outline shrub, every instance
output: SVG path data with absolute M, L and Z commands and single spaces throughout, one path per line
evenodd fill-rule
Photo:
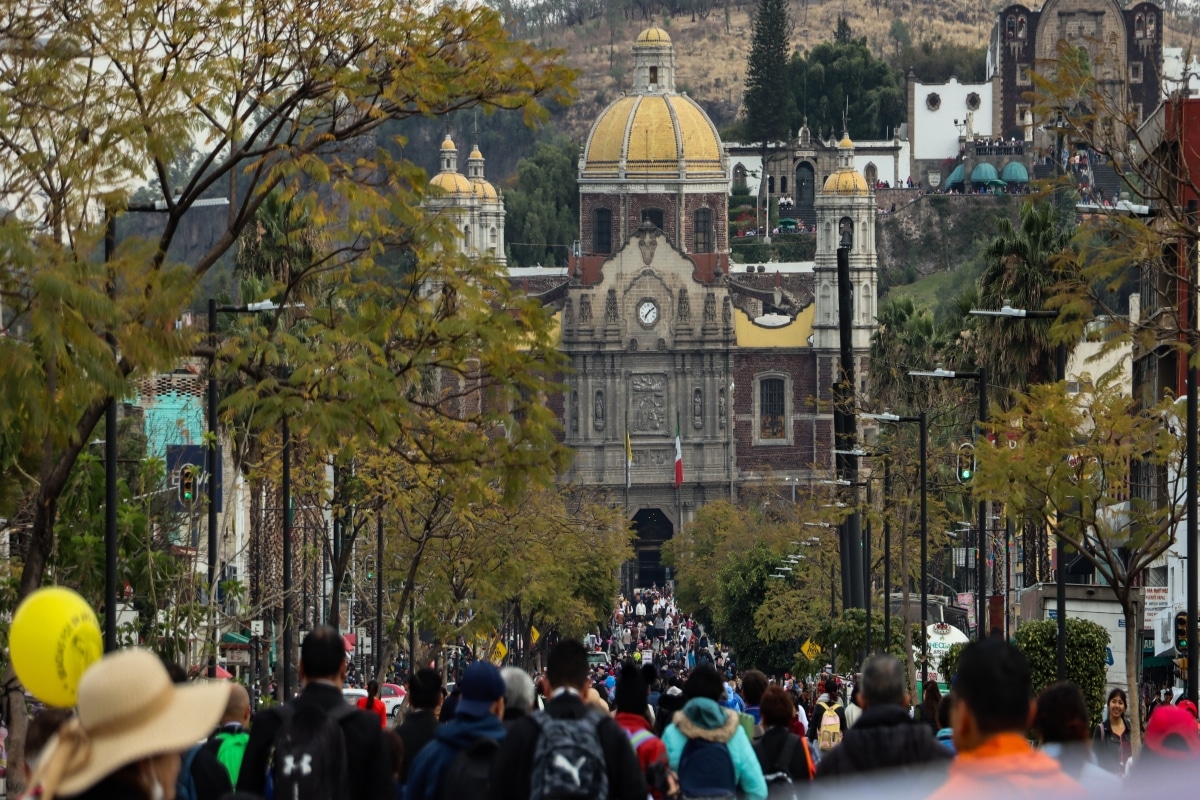
M 1079 686 L 1091 713 L 1093 726 L 1099 723 L 1106 696 L 1107 649 L 1110 639 L 1108 632 L 1096 622 L 1071 617 L 1066 620 L 1067 640 L 1066 647 L 1067 679 Z M 1057 679 L 1057 659 L 1056 654 L 1057 620 L 1039 620 L 1022 624 L 1015 636 L 1016 645 L 1024 652 L 1031 665 L 1034 695 Z

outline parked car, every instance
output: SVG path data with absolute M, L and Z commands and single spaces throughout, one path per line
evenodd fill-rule
M 380 687 L 380 699 L 384 703 L 387 713 L 390 717 L 394 717 L 398 715 L 401 706 L 407 693 L 405 688 L 397 684 L 385 683 Z
M 589 665 L 592 669 L 598 666 L 610 667 L 611 663 L 608 653 L 600 651 L 588 652 L 588 659 Z
M 364 689 L 345 687 L 342 689 L 343 697 L 348 704 L 352 705 L 356 705 L 359 699 L 367 697 L 367 693 Z

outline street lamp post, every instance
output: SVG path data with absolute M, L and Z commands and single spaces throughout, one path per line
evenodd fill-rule
M 978 529 L 976 561 L 977 581 L 977 638 L 982 639 L 990 632 L 986 620 L 987 600 L 984 544 L 986 533 L 987 501 L 982 499 L 977 503 Z M 912 370 L 907 373 L 911 377 L 929 377 L 956 380 L 973 380 L 977 382 L 979 431 L 976 436 L 977 442 L 988 420 L 987 376 L 985 368 L 981 366 L 974 372 L 958 372 L 939 368 L 931 371 Z
M 921 644 L 922 666 L 922 693 L 928 681 L 928 535 L 927 492 L 928 479 L 927 472 L 927 414 L 923 409 L 918 416 L 901 416 L 889 413 L 877 414 L 861 414 L 863 418 L 895 423 L 917 423 L 919 427 L 920 510 L 921 550 L 920 554 L 921 592 Z M 885 481 L 889 477 L 885 471 Z
M 884 652 L 888 652 L 890 648 L 891 618 L 891 578 L 890 559 L 891 537 L 890 515 L 888 506 L 891 496 L 891 489 L 890 458 L 884 458 L 884 516 L 883 520 L 884 550 Z
M 1066 657 L 1066 601 L 1065 550 L 1063 537 L 1059 535 L 1057 545 L 1058 553 L 1056 575 L 1056 617 L 1057 625 L 1056 666 L 1057 680 L 1067 680 Z M 988 310 L 972 309 L 969 313 L 975 316 L 998 317 L 1025 319 L 1057 319 L 1059 312 L 1048 310 L 1029 310 L 1015 308 L 1006 303 L 998 310 Z M 1056 346 L 1055 355 L 1056 379 L 1060 383 L 1066 379 L 1066 345 L 1061 342 Z

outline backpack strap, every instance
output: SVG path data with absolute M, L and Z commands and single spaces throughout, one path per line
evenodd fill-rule
M 778 758 L 776 762 L 775 768 L 777 772 L 782 772 L 791 775 L 790 766 L 793 757 L 798 743 L 798 737 L 793 734 L 788 734 L 787 738 Z

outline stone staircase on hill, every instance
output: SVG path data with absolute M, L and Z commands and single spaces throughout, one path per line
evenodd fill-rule
M 1108 164 L 1096 164 L 1091 166 L 1092 174 L 1092 183 L 1093 189 L 1102 192 L 1102 197 L 1108 200 L 1114 201 L 1118 200 L 1122 191 L 1128 191 L 1127 186 L 1113 167 Z

